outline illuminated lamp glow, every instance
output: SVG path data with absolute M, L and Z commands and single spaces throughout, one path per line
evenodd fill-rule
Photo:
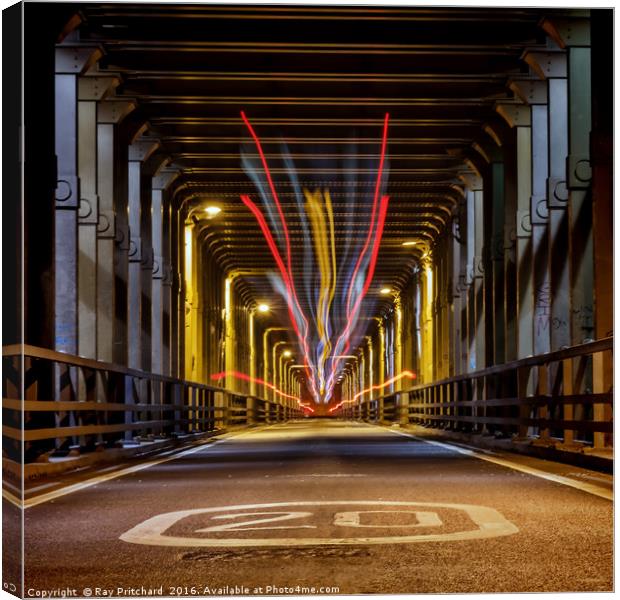
M 262 303 L 263 304 L 259 304 L 257 308 L 258 312 L 262 313 L 266 313 L 269 312 L 270 308 L 269 305 Z
M 287 350 L 283 352 L 283 356 L 286 358 L 288 358 L 292 356 L 292 352 L 289 350 Z
M 380 292 L 382 295 L 387 295 L 391 293 L 392 291 L 392 289 L 387 287 L 385 287 L 381 289 Z
M 418 243 L 415 241 L 404 241 L 406 242 L 402 242 L 402 246 L 407 247 L 414 246 Z
M 211 205 L 207 206 L 204 210 L 209 216 L 213 217 L 219 214 L 222 210 L 219 206 Z

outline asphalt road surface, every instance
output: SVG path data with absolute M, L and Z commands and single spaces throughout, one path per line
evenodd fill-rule
M 612 589 L 612 507 L 609 476 L 544 461 L 514 458 L 518 470 L 497 462 L 512 456 L 480 453 L 495 463 L 468 454 L 468 450 L 405 435 L 401 430 L 340 421 L 306 420 L 234 433 L 175 455 L 168 455 L 163 462 L 116 477 L 111 469 L 94 485 L 91 472 L 72 482 L 71 494 L 49 488 L 25 512 L 26 594 L 32 596 L 67 588 L 81 596 L 265 594 L 319 594 L 559 591 L 608 591 Z M 547 464 L 560 482 L 531 474 L 527 469 Z

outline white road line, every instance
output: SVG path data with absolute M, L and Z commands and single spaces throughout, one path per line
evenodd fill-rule
M 21 502 L 19 498 L 4 488 L 2 490 L 2 497 L 12 504 L 18 507 L 18 508 L 22 508 Z
M 502 458 L 486 455 L 479 452 L 452 445 L 448 443 L 430 440 L 408 433 L 381 426 L 375 426 L 395 434 L 410 438 L 446 449 L 521 472 L 550 481 L 571 487 L 608 500 L 613 500 L 613 490 L 609 490 L 586 482 L 578 481 L 559 475 L 546 472 L 542 470 L 524 465 Z
M 55 485 L 58 485 L 57 482 L 51 482 L 40 485 L 31 488 L 25 489 L 25 494 L 29 494 L 51 487 Z
M 365 477 L 368 475 L 364 474 L 360 474 L 338 473 L 312 473 L 308 474 L 295 474 L 277 475 L 272 478 L 291 478 L 295 479 L 305 477 L 315 477 L 338 478 L 342 478 Z
M 26 509 L 49 501 L 93 486 L 98 484 L 136 472 L 195 453 L 202 450 L 208 450 L 219 444 L 247 435 L 273 427 L 275 425 L 269 425 L 264 427 L 242 432 L 211 443 L 207 442 L 180 452 L 171 456 L 167 456 L 105 474 L 43 494 L 25 500 L 22 504 L 17 497 L 3 489 L 3 497 L 20 508 Z

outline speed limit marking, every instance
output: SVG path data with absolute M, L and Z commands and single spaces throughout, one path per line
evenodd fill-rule
M 206 547 L 308 546 L 329 545 L 391 544 L 399 543 L 446 542 L 493 538 L 518 533 L 519 529 L 494 508 L 477 505 L 418 502 L 380 501 L 306 501 L 226 506 L 185 510 L 165 513 L 150 518 L 121 535 L 120 539 L 129 543 L 159 546 Z M 167 530 L 184 519 L 204 514 L 209 516 L 214 525 L 194 530 L 194 533 L 213 533 L 260 531 L 261 537 L 197 537 L 166 535 Z M 342 535 L 337 537 L 309 537 L 312 532 L 320 527 L 312 510 L 294 510 L 300 507 L 332 507 L 330 526 L 337 526 Z M 436 532 L 443 523 L 437 511 L 447 509 L 464 513 L 469 518 L 472 527 L 459 531 Z M 408 515 L 407 524 L 380 525 L 364 524 L 362 515 L 387 514 Z M 406 534 L 400 535 L 360 536 L 360 528 L 406 530 Z M 299 537 L 266 537 L 270 530 L 276 531 L 289 530 L 297 532 Z M 432 528 L 435 532 L 411 534 L 410 528 Z M 412 514 L 417 522 L 410 524 Z M 388 511 L 386 507 L 394 508 Z

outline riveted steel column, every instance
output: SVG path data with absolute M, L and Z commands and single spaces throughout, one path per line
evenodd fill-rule
M 592 175 L 589 144 L 592 121 L 591 52 L 590 20 L 586 17 L 570 18 L 545 19 L 542 24 L 543 28 L 560 47 L 566 50 L 568 86 L 568 149 L 566 165 L 566 179 L 569 192 L 568 206 L 570 289 L 570 317 L 571 344 L 578 344 L 594 335 L 593 308 L 593 260 L 591 179 Z
M 518 104 L 498 104 L 497 109 L 511 127 L 516 130 L 515 142 L 516 174 L 514 181 L 516 196 L 515 216 L 516 276 L 516 358 L 522 358 L 533 355 L 533 322 L 532 251 L 530 211 L 532 171 L 531 156 L 531 110 L 529 106 Z
M 613 57 L 609 51 L 608 41 L 613 37 L 613 23 L 610 10 L 595 10 L 592 15 L 592 122 L 591 145 L 592 187 L 594 243 L 594 259 L 595 322 L 597 339 L 612 335 L 613 331 L 613 220 L 611 216 L 613 212 L 613 79 Z M 606 368 L 608 382 L 612 380 L 612 366 L 610 361 Z
M 141 264 L 144 258 L 148 258 L 150 247 L 143 249 L 141 236 L 143 223 L 142 211 L 146 208 L 142 206 L 142 163 L 159 147 L 157 142 L 136 141 L 130 145 L 128 159 L 128 206 L 130 242 L 128 280 L 128 364 L 131 368 L 143 369 L 142 357 L 143 353 L 143 329 L 142 274 Z M 150 202 L 148 217 L 150 218 Z
M 477 184 L 474 188 L 474 208 L 475 238 L 473 274 L 474 278 L 475 306 L 475 320 L 476 328 L 475 332 L 476 344 L 476 368 L 481 369 L 485 367 L 486 363 L 486 338 L 485 315 L 484 274 L 483 252 L 484 240 L 484 202 L 481 178 L 477 178 Z
M 165 191 L 172 182 L 178 175 L 178 171 L 162 170 L 152 178 L 152 202 L 151 211 L 153 259 L 152 278 L 151 342 L 151 365 L 150 370 L 155 373 L 166 374 L 169 369 L 166 365 L 165 348 L 169 346 L 165 339 L 165 326 L 166 314 L 169 314 L 169 297 L 166 303 L 165 295 L 170 286 L 163 284 L 168 274 L 166 267 L 164 235 Z
M 483 267 L 482 260 L 484 236 L 484 211 L 483 178 L 477 173 L 463 173 L 459 175 L 467 189 L 467 230 L 461 234 L 465 245 L 463 249 L 467 256 L 467 265 L 466 278 L 468 293 L 468 355 L 467 372 L 482 369 L 486 361 L 485 352 L 485 324 Z M 444 402 L 455 399 L 453 395 L 455 390 L 450 386 L 441 386 L 438 391 L 440 400 Z M 472 416 L 482 418 L 483 422 L 486 415 L 484 406 L 474 406 L 472 410 Z M 481 399 L 481 390 L 475 381 L 472 400 Z M 433 410 L 434 414 L 450 414 L 444 408 L 441 412 Z M 483 151 L 485 162 L 490 161 L 490 157 Z M 481 431 L 487 432 L 483 423 Z M 474 425 L 474 429 L 478 429 L 480 425 Z
M 171 375 L 171 336 L 172 332 L 171 323 L 171 313 L 172 305 L 171 301 L 172 279 L 172 270 L 170 260 L 170 246 L 171 238 L 170 231 L 171 221 L 170 217 L 171 207 L 169 199 L 170 193 L 165 191 L 163 195 L 162 212 L 162 267 L 163 271 L 161 283 L 162 285 L 162 304 L 161 308 L 162 320 L 162 374 L 167 375 Z
M 451 363 L 450 358 L 450 341 L 451 311 L 452 295 L 450 287 L 450 278 L 451 261 L 450 250 L 452 239 L 447 235 L 443 237 L 441 244 L 441 251 L 438 263 L 438 281 L 437 285 L 438 309 L 438 315 L 439 319 L 437 323 L 439 329 L 438 333 L 437 356 L 439 364 L 439 369 L 438 378 L 449 377 Z
M 97 255 L 97 243 L 96 228 L 98 220 L 97 169 L 97 154 L 96 125 L 97 103 L 95 97 L 83 91 L 85 86 L 89 88 L 90 80 L 78 78 L 78 175 L 80 179 L 80 201 L 78 213 L 78 354 L 88 358 L 96 358 L 96 339 L 97 329 L 96 325 Z
M 151 338 L 151 370 L 155 373 L 163 373 L 162 354 L 163 341 L 162 328 L 162 285 L 164 270 L 162 256 L 162 239 L 163 203 L 162 199 L 163 191 L 157 176 L 153 180 L 151 216 L 152 222 L 152 242 L 154 257 L 153 256 L 152 279 Z
M 77 161 L 78 115 L 77 77 L 83 73 L 102 55 L 98 48 L 88 47 L 58 47 L 56 51 L 55 64 L 55 151 L 57 158 L 56 211 L 55 218 L 55 315 L 55 339 L 54 346 L 56 350 L 77 355 L 78 345 L 78 233 L 77 229 L 80 200 L 80 186 Z
M 570 230 L 571 234 L 570 256 L 571 260 L 571 332 L 572 344 L 579 344 L 594 337 L 594 262 L 592 228 L 592 206 L 591 183 L 592 174 L 590 158 L 591 106 L 591 48 L 587 47 L 568 47 L 569 154 L 567 166 L 568 172 Z
M 127 297 L 128 306 L 127 317 L 128 358 L 127 363 L 129 367 L 139 369 L 141 365 L 141 334 L 140 330 L 141 314 L 140 258 L 141 258 L 139 233 L 140 235 L 140 162 L 130 158 L 128 169 L 128 210 L 129 216 L 128 221 L 130 237 L 129 248 L 128 282 Z
M 547 82 L 530 79 L 526 80 L 513 80 L 509 86 L 521 100 L 531 107 L 531 165 L 532 188 L 530 202 L 531 239 L 532 243 L 532 269 L 534 301 L 532 352 L 535 354 L 550 352 L 551 306 L 549 264 L 549 236 L 548 227 L 549 215 L 547 195 L 548 159 L 548 108 L 547 103 L 548 95 Z
M 454 306 L 454 359 L 456 367 L 458 373 L 463 373 L 467 371 L 468 359 L 467 328 L 466 312 L 467 298 L 467 220 L 466 201 L 461 201 L 458 206 L 455 226 L 457 231 L 455 239 L 453 272 L 455 281 Z M 422 285 L 424 270 L 420 274 L 420 311 L 423 316 L 423 304 L 425 300 L 425 293 Z
M 474 221 L 475 217 L 474 192 L 471 190 L 467 190 L 465 200 L 466 204 L 465 209 L 466 214 L 465 225 L 465 231 L 461 232 L 464 237 L 465 247 L 465 259 L 462 264 L 462 276 L 466 285 L 465 298 L 465 317 L 466 321 L 464 329 L 466 332 L 464 351 L 466 352 L 466 362 L 465 371 L 470 372 L 476 370 L 475 320 L 474 286 L 473 273 L 473 268 L 475 248 L 475 226 Z
M 111 228 L 105 227 L 106 217 L 111 218 L 110 214 L 100 217 L 99 184 L 98 167 L 99 169 L 98 112 L 98 103 L 118 85 L 119 80 L 114 77 L 79 77 L 78 84 L 78 171 L 81 184 L 78 230 L 78 353 L 82 356 L 90 358 L 98 358 L 98 273 L 99 269 L 98 248 L 98 233 L 100 219 L 104 230 Z M 113 161 L 113 139 L 102 139 L 101 141 Z M 112 339 L 103 341 L 107 349 L 104 360 L 111 360 Z M 108 303 L 102 306 L 103 312 L 108 312 L 108 320 L 112 318 L 111 311 L 114 304 Z M 112 281 L 106 280 L 106 292 L 114 293 Z M 111 177 L 106 182 L 110 191 Z M 112 330 L 108 323 L 107 332 Z
M 493 303 L 493 364 L 499 364 L 505 361 L 504 283 L 504 162 L 495 161 L 490 164 L 490 186 L 492 198 L 492 231 L 491 252 L 493 289 L 492 293 Z
M 499 187 L 497 182 L 501 176 L 500 171 L 503 159 L 501 135 L 503 123 L 498 118 L 495 122 L 484 124 L 483 131 L 488 135 L 477 144 L 483 150 L 486 163 L 481 173 L 482 177 L 482 198 L 484 218 L 482 224 L 483 234 L 482 260 L 484 307 L 484 313 L 482 317 L 484 321 L 485 337 L 485 354 L 484 361 L 486 365 L 490 366 L 496 363 L 495 358 L 497 343 L 497 337 L 503 330 L 503 325 L 496 322 L 495 286 L 497 255 L 495 234 L 497 225 L 496 205 L 498 200 L 496 196 Z
M 119 339 L 116 321 L 119 316 L 119 297 L 123 297 L 117 288 L 126 284 L 126 277 L 119 277 L 117 272 L 119 236 L 123 235 L 122 227 L 117 227 L 118 215 L 123 213 L 122 207 L 126 208 L 126 198 L 119 197 L 119 184 L 123 174 L 119 168 L 119 145 L 117 124 L 136 107 L 133 102 L 111 100 L 98 103 L 97 111 L 97 189 L 99 201 L 99 209 L 97 231 L 97 359 L 109 362 L 124 364 L 123 355 L 116 346 L 122 344 L 123 337 Z
M 503 259 L 503 278 L 502 285 L 503 305 L 501 311 L 501 319 L 503 323 L 503 360 L 508 361 L 516 359 L 517 355 L 517 265 L 516 232 L 517 204 L 517 181 L 518 177 L 516 153 L 517 149 L 515 132 L 511 129 L 504 137 L 502 149 L 504 162 L 502 187 L 503 199 L 501 210 L 503 218 L 501 242 L 501 248 Z M 506 120 L 504 104 L 496 104 L 496 111 Z M 498 245 L 500 240 L 498 235 Z
M 552 352 L 570 344 L 570 311 L 569 272 L 567 256 L 569 241 L 568 196 L 566 172 L 566 160 L 568 153 L 568 119 L 566 54 L 560 50 L 546 52 L 526 52 L 524 58 L 531 68 L 540 78 L 547 81 L 548 89 L 548 158 L 547 201 L 549 213 L 548 219 L 550 299 L 550 344 Z
M 184 315 L 182 280 L 183 241 L 182 218 L 180 211 L 176 203 L 171 203 L 170 218 L 170 248 L 171 282 L 170 301 L 171 299 L 170 321 L 171 337 L 170 374 L 179 377 L 183 377 L 184 369 L 181 342 L 184 325 Z
M 590 146 L 592 173 L 592 185 L 594 260 L 595 338 L 599 339 L 613 334 L 613 220 L 611 216 L 613 212 L 613 82 L 613 57 L 609 51 L 609 41 L 613 39 L 613 22 L 611 10 L 595 10 L 592 15 L 592 129 Z M 594 356 L 593 373 L 593 393 L 613 391 L 613 359 L 611 351 Z M 612 405 L 594 405 L 594 416 L 595 420 L 611 420 Z M 594 434 L 594 446 L 613 446 L 613 434 Z

